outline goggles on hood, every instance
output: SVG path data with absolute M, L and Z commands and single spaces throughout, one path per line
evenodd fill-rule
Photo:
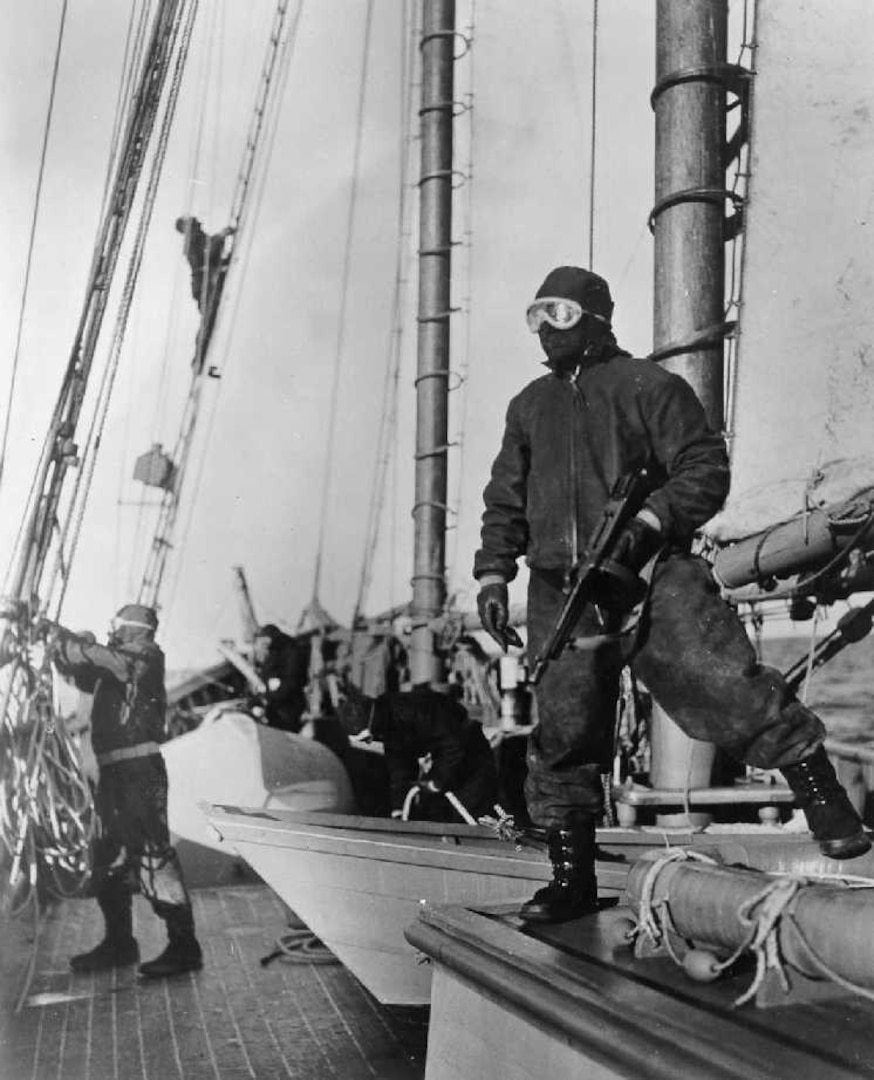
M 111 620 L 110 627 L 111 632 L 114 632 L 121 628 L 127 627 L 140 628 L 148 630 L 155 634 L 156 627 L 146 622 L 129 619 L 115 617 Z
M 527 325 L 532 333 L 537 333 L 544 322 L 559 330 L 568 330 L 578 324 L 584 313 L 609 325 L 609 321 L 604 317 L 593 312 L 586 311 L 578 302 L 566 298 L 542 297 L 535 300 L 528 308 L 526 314 Z

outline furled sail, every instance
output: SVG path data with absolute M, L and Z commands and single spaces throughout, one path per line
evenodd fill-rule
M 870 169 L 874 158 L 874 6 L 867 0 L 845 0 L 829 6 L 808 0 L 771 0 L 758 6 L 756 18 L 756 72 L 753 80 L 748 201 L 745 216 L 744 275 L 733 414 L 733 491 L 725 511 L 712 523 L 712 535 L 723 542 L 754 534 L 816 507 L 841 517 L 845 503 L 861 494 L 863 518 L 868 496 L 874 505 L 874 440 L 871 433 L 874 399 L 874 194 Z M 859 501 L 852 509 L 858 521 Z

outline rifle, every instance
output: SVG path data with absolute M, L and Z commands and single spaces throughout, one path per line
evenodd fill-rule
M 609 557 L 624 526 L 639 508 L 648 490 L 648 473 L 642 468 L 620 478 L 613 487 L 599 522 L 590 538 L 587 551 L 572 572 L 573 582 L 550 634 L 535 662 L 530 679 L 532 685 L 538 685 L 550 661 L 557 659 L 568 645 L 584 608 L 592 599 L 597 585 L 601 586 L 599 595 L 603 595 L 604 575 L 609 575 L 615 588 L 632 595 L 639 586 L 639 580 L 636 575 Z

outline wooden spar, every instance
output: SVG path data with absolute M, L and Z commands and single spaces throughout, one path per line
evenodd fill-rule
M 715 430 L 723 430 L 723 340 L 719 329 L 724 321 L 724 225 L 725 69 L 727 41 L 727 0 L 658 0 L 656 24 L 656 85 L 652 97 L 656 125 L 655 200 L 652 216 L 654 239 L 654 354 L 664 356 L 664 366 L 684 377 L 696 391 Z M 710 778 L 712 749 L 687 738 L 660 709 L 655 708 L 651 778 L 653 788 L 707 786 Z M 698 766 L 690 777 L 690 763 L 694 749 Z
M 742 948 L 751 949 L 757 917 L 767 927 L 771 918 L 781 964 L 811 980 L 826 980 L 830 973 L 856 987 L 874 988 L 874 898 L 869 888 L 852 888 L 832 882 L 817 883 L 805 877 L 777 876 L 750 869 L 702 862 L 671 862 L 658 866 L 659 852 L 641 857 L 632 865 L 627 880 L 625 903 L 639 915 L 644 910 L 644 895 L 651 911 L 670 909 L 670 931 L 688 943 L 727 956 Z M 779 889 L 785 889 L 785 909 L 772 897 Z M 648 945 L 643 941 L 637 955 L 648 955 Z M 772 896 L 770 909 L 765 901 Z
M 417 419 L 414 521 L 414 559 L 410 669 L 413 684 L 443 682 L 443 664 L 434 647 L 433 620 L 443 613 L 446 598 L 445 537 L 447 509 L 448 395 L 451 299 L 450 294 L 453 163 L 455 0 L 423 0 L 422 58 L 420 216 L 417 364 Z

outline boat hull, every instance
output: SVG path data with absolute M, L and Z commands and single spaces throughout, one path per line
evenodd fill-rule
M 548 859 L 540 848 L 517 849 L 476 827 L 415 823 L 328 814 L 300 814 L 274 810 L 258 812 L 213 805 L 206 815 L 223 842 L 239 853 L 382 1004 L 423 1005 L 430 1001 L 430 967 L 419 962 L 402 933 L 414 920 L 423 901 L 461 902 L 474 907 L 499 902 L 519 903 L 551 877 Z
M 403 932 L 418 916 L 422 903 L 463 905 L 470 909 L 504 907 L 510 912 L 552 877 L 544 844 L 513 845 L 481 826 L 396 821 L 370 817 L 211 805 L 203 810 L 221 844 L 238 853 L 383 1004 L 428 1004 L 430 994 L 431 966 L 421 964 Z M 821 857 L 807 836 L 785 836 L 761 830 L 716 835 L 629 829 L 599 829 L 598 882 L 602 900 L 622 895 L 631 863 L 644 852 L 671 844 L 725 854 L 730 861 L 765 870 L 773 860 L 814 864 Z

